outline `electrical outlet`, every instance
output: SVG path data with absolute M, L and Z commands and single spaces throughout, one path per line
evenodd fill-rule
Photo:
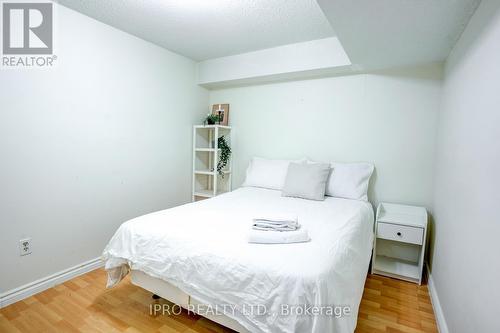
M 27 238 L 19 241 L 20 256 L 22 256 L 27 255 L 32 253 L 31 246 L 31 238 Z

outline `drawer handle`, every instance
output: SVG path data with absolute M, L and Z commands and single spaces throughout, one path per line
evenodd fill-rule
M 397 232 L 397 236 L 402 236 L 401 232 Z

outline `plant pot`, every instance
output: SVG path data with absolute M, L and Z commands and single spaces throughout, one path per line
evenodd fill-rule
M 210 119 L 207 119 L 207 124 L 210 125 L 214 125 L 215 123 L 215 121 Z

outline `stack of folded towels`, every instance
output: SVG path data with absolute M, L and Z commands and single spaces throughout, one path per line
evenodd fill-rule
M 252 226 L 249 236 L 249 243 L 267 243 L 272 244 L 306 242 L 310 240 L 307 230 L 299 224 L 296 216 L 275 216 L 270 215 L 263 217 L 258 217 L 253 219 Z

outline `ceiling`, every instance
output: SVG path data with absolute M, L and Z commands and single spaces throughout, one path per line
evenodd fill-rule
M 351 61 L 357 67 L 362 70 L 378 69 L 444 61 L 447 57 L 479 4 L 481 0 L 328 0 L 318 0 L 319 4 L 335 31 L 338 38 Z
M 58 0 L 59 3 L 107 24 L 180 54 L 198 61 L 242 53 L 289 44 L 335 36 L 334 31 L 315 0 L 129 0 L 125 1 L 109 0 Z
M 150 42 L 198 61 L 206 60 L 336 36 L 352 64 L 351 69 L 355 71 L 363 71 L 444 61 L 447 57 L 479 4 L 481 0 L 58 0 L 61 4 Z

